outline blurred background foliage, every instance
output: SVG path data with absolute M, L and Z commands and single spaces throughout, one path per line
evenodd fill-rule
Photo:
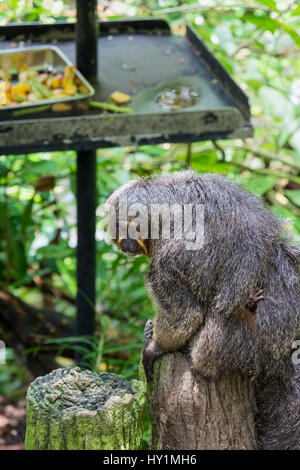
M 168 20 L 175 34 L 184 34 L 185 22 L 191 22 L 217 57 L 249 97 L 255 130 L 253 139 L 184 144 L 118 148 L 98 151 L 97 270 L 97 322 L 101 337 L 97 333 L 91 362 L 94 370 L 107 370 L 122 374 L 128 378 L 136 377 L 141 353 L 143 327 L 147 319 L 153 316 L 155 310 L 144 287 L 143 280 L 148 265 L 145 258 L 128 259 L 111 246 L 105 232 L 105 219 L 102 205 L 110 193 L 120 185 L 135 177 L 182 169 L 188 166 L 199 172 L 220 172 L 237 181 L 263 198 L 275 213 L 286 220 L 286 225 L 298 242 L 300 233 L 300 3 L 289 0 L 248 0 L 247 5 L 237 0 L 208 1 L 204 0 L 131 0 L 126 2 L 104 0 L 99 2 L 99 17 L 103 20 L 128 16 L 159 16 Z M 24 301 L 38 308 L 55 310 L 68 317 L 74 317 L 76 285 L 75 280 L 76 215 L 75 198 L 75 152 L 55 152 L 24 155 L 0 156 L 0 285 Z M 52 22 L 56 20 L 75 21 L 74 1 L 50 0 L 0 0 L 0 25 L 10 22 L 33 21 Z M 1 367 L 0 394 L 11 394 L 19 390 L 27 376 L 19 365 L 20 360 L 10 348 L 8 365 Z M 52 342 L 44 338 L 40 349 L 49 347 Z M 69 360 L 60 358 L 60 363 L 67 364 Z

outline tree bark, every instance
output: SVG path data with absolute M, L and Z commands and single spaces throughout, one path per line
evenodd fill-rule
M 180 352 L 166 354 L 154 364 L 154 381 L 148 384 L 148 404 L 150 417 L 152 425 L 152 448 L 159 450 L 195 450 L 256 449 L 256 442 L 254 420 L 255 401 L 253 384 L 248 377 L 243 377 L 239 374 L 224 375 L 217 379 L 207 379 L 193 373 L 184 354 Z M 149 325 L 145 330 L 145 342 L 149 341 Z
M 56 370 L 46 376 L 37 378 L 29 387 L 27 395 L 27 422 L 25 446 L 27 450 L 133 450 L 141 448 L 143 432 L 145 395 L 145 385 L 142 381 L 134 380 L 130 383 L 122 377 L 115 374 L 107 373 L 96 374 L 89 371 L 82 371 L 78 368 L 66 368 Z

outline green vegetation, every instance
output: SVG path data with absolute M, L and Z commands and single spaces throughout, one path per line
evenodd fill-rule
M 128 378 L 137 377 L 142 344 L 143 325 L 155 312 L 143 284 L 143 277 L 147 269 L 147 262 L 145 258 L 129 259 L 114 250 L 105 233 L 106 220 L 101 206 L 112 191 L 134 177 L 187 168 L 188 163 L 195 170 L 201 172 L 221 172 L 238 181 L 251 191 L 263 197 L 277 215 L 287 219 L 287 227 L 298 240 L 300 235 L 300 7 L 297 1 L 285 0 L 251 0 L 245 5 L 237 0 L 208 1 L 154 0 L 133 0 L 126 2 L 111 1 L 108 6 L 98 6 L 101 19 L 117 18 L 128 15 L 159 16 L 169 21 L 175 33 L 182 35 L 186 21 L 191 22 L 220 61 L 250 98 L 255 134 L 253 139 L 195 143 L 191 145 L 165 145 L 98 150 L 97 273 L 97 312 L 98 326 L 102 331 L 101 342 L 96 338 L 95 352 L 92 357 L 94 370 L 106 370 L 121 374 Z M 73 300 L 76 292 L 75 273 L 75 152 L 55 152 L 24 155 L 0 156 L 0 284 L 21 299 L 36 306 L 55 309 L 67 316 L 74 316 L 75 308 Z M 0 22 L 40 20 L 50 22 L 55 19 L 74 20 L 75 11 L 73 2 L 52 0 L 29 1 L 25 0 L 0 1 Z M 0 393 L 12 393 L 13 387 L 20 387 L 19 376 L 11 359 L 7 366 L 1 366 L 0 373 L 11 379 L 11 386 L 0 379 Z

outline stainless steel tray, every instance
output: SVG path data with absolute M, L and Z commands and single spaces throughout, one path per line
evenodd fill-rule
M 46 45 L 48 46 L 23 47 L 16 50 L 8 50 L 0 51 L 0 69 L 7 71 L 11 76 L 16 75 L 21 66 L 25 65 L 32 70 L 46 72 L 51 68 L 59 73 L 63 73 L 66 66 L 72 66 L 73 64 L 65 55 L 61 50 L 54 46 Z M 0 114 L 3 118 L 3 114 L 12 116 L 19 110 L 33 108 L 38 108 L 59 103 L 68 103 L 73 106 L 84 102 L 94 95 L 95 90 L 79 71 L 76 68 L 76 77 L 87 90 L 87 94 L 79 93 L 73 96 L 39 100 L 34 102 L 16 104 L 0 107 Z

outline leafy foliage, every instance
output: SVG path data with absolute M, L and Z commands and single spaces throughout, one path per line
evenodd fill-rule
M 251 139 L 219 142 L 201 142 L 191 145 L 168 145 L 107 149 L 98 151 L 97 282 L 97 313 L 99 326 L 102 330 L 101 342 L 97 342 L 92 360 L 95 368 L 102 370 L 112 370 L 127 377 L 136 376 L 141 351 L 143 324 L 155 312 L 142 283 L 148 265 L 144 258 L 128 259 L 114 249 L 108 241 L 105 231 L 105 218 L 101 206 L 109 194 L 120 185 L 135 177 L 149 175 L 158 171 L 171 171 L 186 168 L 188 161 L 194 170 L 201 172 L 222 172 L 264 198 L 276 214 L 287 219 L 287 226 L 297 239 L 300 235 L 300 82 L 299 78 L 300 70 L 300 11 L 298 2 L 290 0 L 254 0 L 244 5 L 237 1 L 155 0 L 132 0 L 127 2 L 112 1 L 108 4 L 99 4 L 99 15 L 103 19 L 128 15 L 159 16 L 167 18 L 176 34 L 183 34 L 185 22 L 190 21 L 217 57 L 248 95 L 251 103 L 255 137 Z M 75 196 L 75 156 L 73 152 L 56 152 L 4 157 L 0 155 L 0 282 L 25 300 L 39 306 L 55 308 L 67 315 L 75 315 L 74 305 L 65 298 L 73 299 L 76 293 L 75 272 L 76 221 Z M 0 22 L 65 19 L 72 21 L 75 15 L 74 2 L 52 0 L 42 1 L 8 0 L 0 3 Z M 41 286 L 48 286 L 65 295 L 59 297 L 45 295 Z

